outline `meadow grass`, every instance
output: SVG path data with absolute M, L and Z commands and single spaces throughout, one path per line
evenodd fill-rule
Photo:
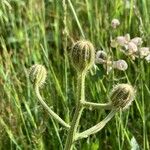
M 129 58 L 118 51 L 110 48 L 110 38 L 128 33 L 133 37 L 137 36 L 142 37 L 144 41 L 143 45 L 150 46 L 150 0 L 116 0 L 112 1 L 106 0 L 41 0 L 1 0 L 0 3 L 0 150 L 30 150 L 34 149 L 39 150 L 62 150 L 66 139 L 67 131 L 59 124 L 52 119 L 44 110 L 38 102 L 32 85 L 28 77 L 28 70 L 34 63 L 42 64 L 47 68 L 48 76 L 45 84 L 41 91 L 45 100 L 50 107 L 67 122 L 70 123 L 75 108 L 76 90 L 76 73 L 73 69 L 69 59 L 69 54 L 72 43 L 83 38 L 90 40 L 94 45 L 97 50 L 102 49 L 111 55 L 115 59 L 121 58 L 127 61 L 129 66 L 127 70 L 123 72 L 114 70 L 107 75 L 105 70 L 99 65 L 100 70 L 97 70 L 95 74 L 89 71 L 86 81 L 86 99 L 93 102 L 106 102 L 111 88 L 118 83 L 130 83 L 135 87 L 137 92 L 135 100 L 130 109 L 122 113 L 118 113 L 102 131 L 85 139 L 78 141 L 76 145 L 76 149 L 85 150 L 127 150 L 133 148 L 146 150 L 150 149 L 150 64 L 140 59 L 133 61 Z M 103 110 L 95 110 L 91 111 L 85 110 L 82 116 L 79 129 L 84 130 L 92 126 L 104 118 L 108 112 Z M 120 27 L 115 31 L 111 28 L 110 23 L 113 18 L 118 18 L 121 23 Z

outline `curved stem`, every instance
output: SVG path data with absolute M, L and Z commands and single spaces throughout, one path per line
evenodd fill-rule
M 87 138 L 89 135 L 94 134 L 100 131 L 112 118 L 118 110 L 117 109 L 113 109 L 106 117 L 105 119 L 104 119 L 100 122 L 94 126 L 82 132 L 77 134 L 75 138 L 75 140 L 78 140 L 83 138 Z
M 91 109 L 95 108 L 93 109 L 99 109 L 100 108 L 109 110 L 112 109 L 112 106 L 110 102 L 108 103 L 98 103 L 88 102 L 84 101 L 83 103 L 82 101 L 82 105 L 87 108 Z
M 84 102 L 85 98 L 84 87 L 85 89 L 85 73 L 82 73 L 78 75 L 77 84 L 77 100 L 75 113 L 73 117 L 73 119 L 71 123 L 71 125 L 66 141 L 64 150 L 72 150 L 73 146 L 73 144 L 76 132 L 77 132 L 77 128 L 79 123 L 82 112 L 84 108 L 81 103 L 82 102 Z
M 70 128 L 70 125 L 69 125 L 65 122 L 54 112 L 53 112 L 43 100 L 40 94 L 39 89 L 39 87 L 36 83 L 35 87 L 35 91 L 38 99 L 40 103 L 44 108 L 54 119 L 65 127 L 68 128 Z

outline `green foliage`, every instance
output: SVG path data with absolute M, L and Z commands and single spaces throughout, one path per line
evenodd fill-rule
M 128 62 L 128 68 L 125 72 L 113 71 L 107 75 L 104 69 L 96 71 L 94 75 L 89 71 L 86 81 L 86 99 L 95 102 L 105 102 L 111 89 L 114 84 L 128 82 L 136 87 L 137 94 L 136 99 L 129 111 L 123 113 L 119 113 L 101 132 L 91 136 L 87 139 L 83 139 L 77 143 L 76 148 L 86 150 L 95 150 L 99 149 L 106 150 L 125 150 L 133 148 L 133 137 L 138 148 L 146 150 L 150 148 L 150 115 L 150 106 L 149 102 L 150 96 L 150 68 L 148 63 L 140 59 L 133 61 L 118 51 L 110 48 L 110 37 L 130 33 L 131 37 L 137 36 L 142 37 L 146 46 L 150 46 L 150 0 L 132 0 L 128 1 L 118 0 L 110 1 L 106 0 L 66 0 L 66 5 L 60 0 L 1 0 L 0 3 L 0 150 L 7 149 L 13 150 L 17 149 L 28 149 L 59 150 L 63 149 L 66 137 L 66 131 L 48 115 L 37 101 L 31 84 L 28 78 L 28 70 L 34 63 L 42 64 L 46 67 L 48 71 L 46 84 L 42 91 L 45 100 L 52 109 L 68 123 L 73 118 L 69 118 L 74 112 L 76 84 L 75 73 L 70 64 L 69 58 L 70 48 L 73 42 L 84 37 L 95 45 L 96 49 L 102 49 L 109 53 L 114 59 L 123 58 Z M 107 112 L 101 111 L 100 112 L 94 111 L 84 111 L 81 120 L 81 130 L 89 128 L 106 116 Z M 113 31 L 110 25 L 112 18 L 118 18 L 121 24 L 117 30 Z

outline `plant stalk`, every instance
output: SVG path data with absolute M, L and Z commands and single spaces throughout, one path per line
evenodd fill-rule
M 76 134 L 75 140 L 78 140 L 83 138 L 87 138 L 89 135 L 94 134 L 98 132 L 112 119 L 116 112 L 118 112 L 118 109 L 112 109 L 114 110 L 110 110 L 112 111 L 107 115 L 105 119 L 104 119 L 100 122 L 92 127 L 80 133 Z
M 51 116 L 58 122 L 64 126 L 65 127 L 69 129 L 70 127 L 70 125 L 69 125 L 64 121 L 54 112 L 53 112 L 43 100 L 40 94 L 39 89 L 39 87 L 36 83 L 35 85 L 35 91 L 38 99 L 40 103 L 44 108 L 50 115 Z
M 110 102 L 106 103 L 98 103 L 88 102 L 84 101 L 83 103 L 82 101 L 82 105 L 86 108 L 93 109 L 97 109 L 102 108 L 100 109 L 105 109 L 109 110 L 112 109 L 112 106 Z
M 74 143 L 73 145 L 76 134 L 79 123 L 81 117 L 82 111 L 83 113 L 84 105 L 83 107 L 82 102 L 86 101 L 85 100 L 85 72 L 82 72 L 82 73 L 78 75 L 77 82 L 77 96 L 76 109 L 71 123 L 71 127 L 70 127 L 69 131 L 65 145 L 65 146 L 64 150 L 72 150 L 74 145 Z

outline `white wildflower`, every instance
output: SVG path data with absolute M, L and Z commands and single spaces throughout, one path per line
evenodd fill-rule
M 111 23 L 111 25 L 114 29 L 118 27 L 120 25 L 120 21 L 117 19 L 113 19 Z
M 141 58 L 148 56 L 150 54 L 150 50 L 149 47 L 142 47 L 139 49 L 139 53 Z
M 99 50 L 98 52 L 97 50 L 96 57 L 96 61 L 95 59 L 96 63 L 102 64 L 107 60 L 107 56 L 106 52 Z
M 129 42 L 128 45 L 129 54 L 131 54 L 136 53 L 138 49 L 135 43 L 131 42 Z
M 142 38 L 138 37 L 134 37 L 136 38 L 131 39 L 131 43 L 132 42 L 138 46 L 142 45 L 143 41 L 142 42 Z
M 128 42 L 126 38 L 127 37 L 122 36 L 118 36 L 116 39 L 117 43 L 121 46 L 125 46 Z
M 149 55 L 145 57 L 145 59 L 149 64 L 150 62 L 150 53 Z
M 128 68 L 128 63 L 127 65 L 126 61 L 122 60 L 117 60 L 119 61 L 113 61 L 113 68 L 124 71 Z

